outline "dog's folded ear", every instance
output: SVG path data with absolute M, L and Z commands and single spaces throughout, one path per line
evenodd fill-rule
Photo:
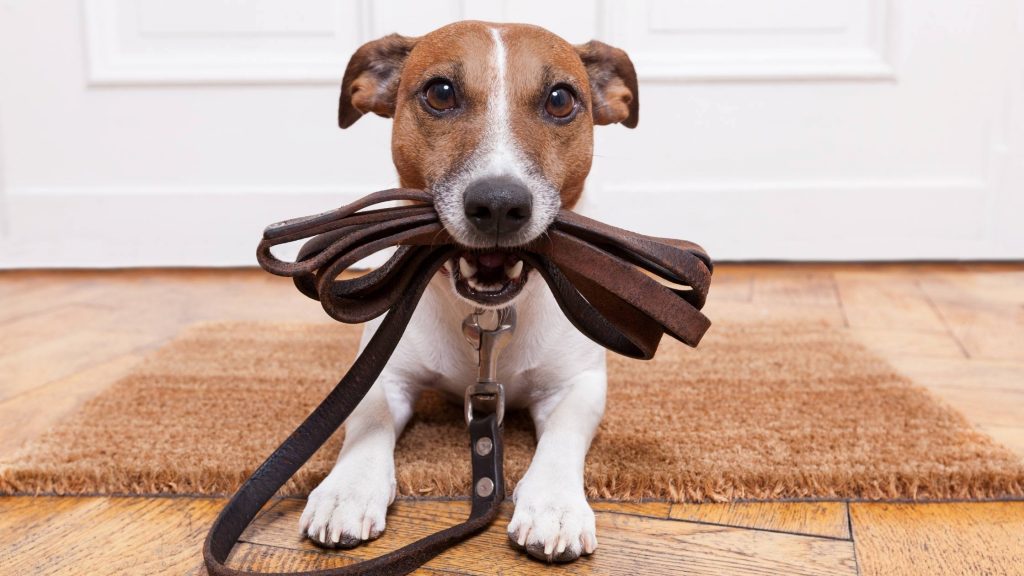
M 577 52 L 588 72 L 592 95 L 592 114 L 594 123 L 600 125 L 620 123 L 629 128 L 636 128 L 638 121 L 639 99 L 636 71 L 627 54 L 622 50 L 593 39 L 585 44 L 575 46 Z
M 338 121 L 340 128 L 346 128 L 350 126 L 363 115 L 371 112 L 386 118 L 392 117 L 395 111 L 396 95 L 402 68 L 407 57 L 419 39 L 392 34 L 376 40 L 366 43 L 357 50 L 348 63 L 342 82 L 339 102 Z

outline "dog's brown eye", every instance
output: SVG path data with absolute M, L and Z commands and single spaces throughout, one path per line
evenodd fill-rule
M 575 110 L 575 98 L 572 92 L 566 86 L 554 87 L 549 93 L 545 105 L 545 109 L 548 114 L 555 118 L 566 118 Z
M 433 109 L 439 111 L 446 111 L 455 108 L 456 104 L 456 100 L 454 87 L 450 81 L 441 79 L 434 81 L 427 85 L 424 92 L 424 98 L 427 104 Z

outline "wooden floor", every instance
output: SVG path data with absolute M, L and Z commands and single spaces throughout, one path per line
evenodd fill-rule
M 960 503 L 752 503 L 698 505 L 661 503 L 625 504 L 595 502 L 600 543 L 597 553 L 574 564 L 550 568 L 510 549 L 503 533 L 510 511 L 485 534 L 429 563 L 422 573 L 488 574 L 581 573 L 606 574 L 864 574 L 1024 574 L 1024 502 Z M 919 383 L 966 414 L 974 424 L 1024 457 L 1024 265 L 723 265 L 717 268 L 708 314 L 740 312 L 770 317 L 797 316 L 849 330 Z M 186 325 L 206 320 L 326 321 L 318 305 L 299 296 L 287 281 L 253 270 L 217 271 L 0 272 L 0 459 L 53 425 Z M 64 497 L 0 497 L 0 575 L 69 574 L 204 574 L 198 552 L 204 532 L 224 501 L 216 498 Z M 384 537 L 368 546 L 344 553 L 324 553 L 298 538 L 296 527 L 302 501 L 285 499 L 273 502 L 244 536 L 233 561 L 236 566 L 265 570 L 291 570 L 337 566 L 396 547 L 465 515 L 466 502 L 400 501 L 393 508 Z

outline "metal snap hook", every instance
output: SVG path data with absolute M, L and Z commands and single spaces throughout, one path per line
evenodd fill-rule
M 496 311 L 476 310 L 465 319 L 462 326 L 464 336 L 478 353 L 478 381 L 466 388 L 464 409 L 467 425 L 472 421 L 474 412 L 493 413 L 497 415 L 499 426 L 503 421 L 505 403 L 504 388 L 497 380 L 496 374 L 498 353 L 508 344 L 509 337 L 514 331 L 516 322 L 516 312 L 513 306 Z M 484 328 L 481 323 L 481 318 L 490 313 L 494 313 L 494 328 Z

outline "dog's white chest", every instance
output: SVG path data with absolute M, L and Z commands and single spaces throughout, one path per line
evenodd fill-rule
M 507 404 L 513 408 L 525 407 L 580 371 L 604 366 L 604 349 L 589 340 L 573 327 L 562 313 L 546 284 L 538 279 L 531 279 L 517 303 L 518 318 L 515 331 L 497 359 L 497 378 L 505 387 Z M 401 372 L 415 385 L 442 390 L 460 399 L 467 386 L 478 379 L 477 353 L 462 335 L 462 322 L 473 309 L 455 296 L 447 279 L 439 276 L 433 280 L 425 293 L 390 365 Z M 363 342 L 376 327 L 375 321 L 368 329 Z

